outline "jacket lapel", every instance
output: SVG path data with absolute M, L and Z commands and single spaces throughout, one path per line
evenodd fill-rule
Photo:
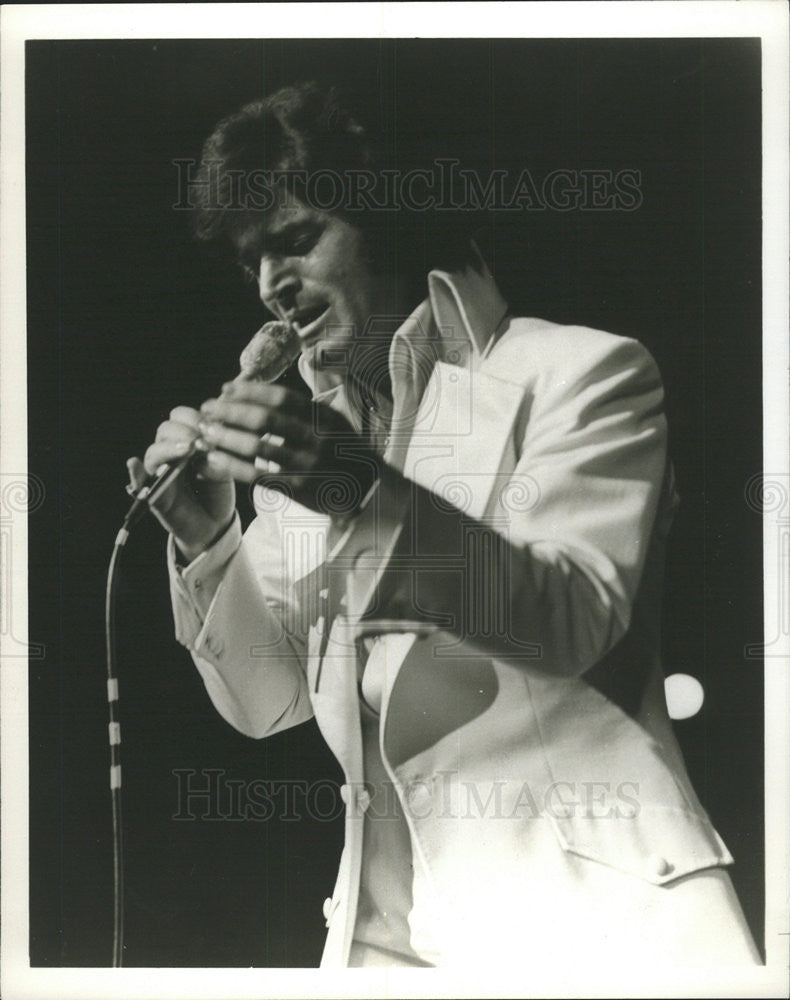
M 394 335 L 389 358 L 393 398 L 393 418 L 386 460 L 407 477 L 441 496 L 473 518 L 482 519 L 500 500 L 499 480 L 511 472 L 516 458 L 512 430 L 523 399 L 522 388 L 485 372 L 485 357 L 505 322 L 507 306 L 482 260 L 480 270 L 469 266 L 459 274 L 432 271 L 428 278 L 429 296 Z M 308 680 L 318 722 L 328 743 L 348 775 L 363 773 L 357 685 L 357 656 L 353 623 L 342 614 L 311 629 Z M 389 696 L 411 640 L 393 647 L 384 699 Z M 321 639 L 320 628 L 330 628 L 328 637 Z M 328 582 L 329 593 L 340 581 Z M 339 399 L 325 400 L 338 408 Z
M 494 514 L 501 499 L 502 491 L 509 480 L 516 460 L 516 447 L 513 430 L 524 398 L 522 387 L 486 373 L 483 368 L 465 369 L 438 361 L 424 394 L 404 463 L 404 475 L 442 497 L 472 518 L 480 520 Z

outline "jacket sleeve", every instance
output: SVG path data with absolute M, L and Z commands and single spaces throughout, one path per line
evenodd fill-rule
M 350 606 L 363 620 L 372 616 L 396 621 L 432 623 L 497 658 L 524 658 L 530 668 L 556 675 L 574 676 L 594 665 L 627 631 L 666 481 L 666 431 L 661 380 L 653 359 L 637 341 L 592 332 L 589 338 L 577 337 L 570 351 L 559 336 L 533 364 L 536 375 L 525 388 L 522 418 L 514 424 L 514 462 L 499 500 L 482 520 L 472 519 L 432 491 L 429 482 L 405 483 L 390 469 L 381 479 L 378 503 L 364 511 L 348 537 L 343 554 L 349 575 Z
M 274 513 L 261 513 L 242 537 L 238 516 L 216 545 L 183 569 L 177 566 L 172 537 L 168 544 L 168 565 L 177 640 L 189 649 L 211 699 L 221 716 L 243 734 L 259 739 L 308 720 L 312 715 L 305 676 L 306 631 L 299 628 L 299 606 L 294 588 L 287 578 L 283 548 Z

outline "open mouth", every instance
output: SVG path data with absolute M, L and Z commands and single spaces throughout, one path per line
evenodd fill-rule
M 302 342 L 308 341 L 319 332 L 330 308 L 324 304 L 300 311 L 293 317 L 293 324 Z

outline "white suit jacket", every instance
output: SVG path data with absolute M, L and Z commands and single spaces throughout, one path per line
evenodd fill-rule
M 638 342 L 595 330 L 512 317 L 485 267 L 429 275 L 429 297 L 394 337 L 389 357 L 395 408 L 387 461 L 421 489 L 404 489 L 398 476 L 386 475 L 344 537 L 328 539 L 329 520 L 270 490 L 256 492 L 257 517 L 241 541 L 238 525 L 182 573 L 169 559 L 177 637 L 188 646 L 218 712 L 241 732 L 258 739 L 314 717 L 346 775 L 346 840 L 334 895 L 325 908 L 329 927 L 323 965 L 344 966 L 353 934 L 366 807 L 359 715 L 355 640 L 361 630 L 381 635 L 365 668 L 376 672 L 382 695 L 380 742 L 383 761 L 400 797 L 415 851 L 413 944 L 431 950 L 439 964 L 600 961 L 754 961 L 756 954 L 725 869 L 733 861 L 690 786 L 666 710 L 659 653 L 663 545 L 674 507 L 660 376 L 651 357 Z M 322 651 L 322 621 L 303 585 L 328 556 L 346 596 Z M 494 578 L 484 567 L 492 535 L 509 541 L 509 567 Z M 469 531 L 450 518 L 449 505 L 467 515 Z M 504 645 L 486 639 L 506 634 Z

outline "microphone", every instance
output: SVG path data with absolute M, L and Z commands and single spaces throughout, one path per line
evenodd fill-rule
M 301 347 L 297 327 L 291 324 L 276 320 L 265 323 L 254 335 L 240 355 L 240 373 L 233 381 L 253 381 L 272 382 L 287 370 L 300 353 Z M 175 481 L 192 459 L 197 450 L 194 441 L 187 453 L 176 461 L 163 464 L 136 491 L 130 484 L 126 490 L 135 501 L 124 522 L 129 525 L 136 519 L 144 504 L 150 504 Z
M 266 323 L 258 330 L 239 356 L 240 374 L 235 381 L 256 381 L 271 382 L 283 374 L 298 357 L 301 351 L 298 325 L 280 321 L 271 321 Z

